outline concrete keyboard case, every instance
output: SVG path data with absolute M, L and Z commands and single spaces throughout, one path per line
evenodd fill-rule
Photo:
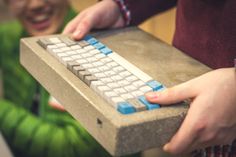
M 176 132 L 187 112 L 188 107 L 184 103 L 167 107 L 161 107 L 158 109 L 132 113 L 133 114 L 122 114 L 116 110 L 90 88 L 82 81 L 42 47 L 38 43 L 41 37 L 22 38 L 21 42 L 20 59 L 23 66 L 62 104 L 71 115 L 80 122 L 95 139 L 111 154 L 115 156 L 119 156 L 133 153 L 155 147 L 159 147 L 166 143 Z M 159 40 L 135 27 L 116 30 L 104 31 L 92 34 L 97 39 L 121 56 L 156 80 L 169 87 L 191 79 L 211 70 L 209 68 L 195 60 L 187 56 L 178 50 L 164 43 Z M 61 37 L 65 35 L 53 35 L 48 37 Z

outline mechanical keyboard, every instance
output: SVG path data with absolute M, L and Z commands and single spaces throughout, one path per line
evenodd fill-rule
M 41 38 L 37 41 L 41 46 L 59 61 L 63 64 L 73 73 L 80 79 L 85 83 L 112 106 L 122 114 L 128 114 L 147 110 L 151 110 L 155 109 L 160 108 L 160 104 L 152 104 L 148 102 L 145 98 L 144 94 L 147 92 L 163 90 L 165 88 L 162 84 L 155 80 L 132 64 L 115 52 L 113 51 L 95 38 L 91 36 L 87 35 L 85 38 L 79 41 L 74 41 L 68 37 L 63 37 Z
M 148 34 L 134 27 L 120 30 L 115 30 L 99 32 L 86 37 L 80 41 L 74 41 L 65 35 L 56 35 L 33 37 L 21 39 L 20 50 L 20 59 L 21 63 L 49 92 L 54 97 L 58 100 L 75 119 L 79 121 L 82 125 L 109 153 L 115 156 L 125 155 L 156 147 L 160 147 L 168 141 L 175 134 L 187 112 L 188 107 L 184 102 L 179 104 L 163 107 L 157 104 L 151 104 L 145 100 L 144 93 L 151 91 L 159 91 L 165 89 L 165 85 L 170 86 L 195 77 L 209 70 L 209 68 L 190 58 L 174 48 L 161 42 Z

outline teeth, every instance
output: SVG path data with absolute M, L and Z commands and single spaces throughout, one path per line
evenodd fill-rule
M 40 22 L 48 19 L 49 17 L 49 15 L 47 14 L 42 14 L 44 15 L 40 15 L 33 18 L 33 22 Z

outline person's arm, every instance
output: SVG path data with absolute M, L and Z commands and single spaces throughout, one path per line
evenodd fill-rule
M 140 1 L 134 0 L 103 0 L 88 8 L 83 11 L 78 15 L 70 22 L 68 24 L 62 33 L 68 34 L 72 34 L 72 37 L 78 40 L 85 36 L 90 30 L 96 28 L 96 29 L 107 28 L 116 28 L 123 27 L 127 25 L 136 25 L 140 23 L 151 16 L 162 11 L 169 9 L 175 5 L 177 0 L 138 0 Z M 130 22 L 127 21 L 124 14 L 128 14 Z M 124 11 L 124 7 L 125 9 L 127 11 Z
M 154 15 L 167 10 L 175 6 L 177 2 L 177 0 L 137 0 L 124 0 L 124 3 L 127 7 L 130 12 L 131 16 L 130 14 L 131 18 L 130 25 L 137 25 L 141 23 L 145 20 L 149 18 Z
M 205 74 L 192 80 L 168 89 L 161 92 L 154 92 L 146 94 L 147 99 L 152 102 L 158 103 L 164 106 L 165 105 L 171 104 L 182 101 L 188 99 L 192 100 L 190 107 L 185 119 L 176 134 L 172 138 L 169 143 L 164 146 L 164 150 L 174 154 L 179 154 L 185 152 L 189 152 L 196 149 L 200 148 L 204 148 L 209 146 L 230 144 L 236 137 L 236 113 L 236 73 L 235 68 L 231 68 L 219 69 Z

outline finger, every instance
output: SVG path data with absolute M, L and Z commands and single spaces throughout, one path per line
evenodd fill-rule
M 198 91 L 195 87 L 194 89 L 193 81 L 190 81 L 167 89 L 160 92 L 150 92 L 145 94 L 147 100 L 151 102 L 160 104 L 164 105 L 167 104 L 171 104 L 175 103 L 180 102 L 187 99 L 196 97 L 198 92 Z
M 93 27 L 94 26 L 94 22 L 91 17 L 85 16 L 87 17 L 85 17 L 82 19 L 81 20 L 75 31 L 73 32 L 72 36 L 75 40 L 79 40 L 85 36 Z
M 63 34 L 69 34 L 73 33 L 76 29 L 76 28 L 80 21 L 83 17 L 85 15 L 81 14 L 79 15 L 78 15 L 71 21 L 67 24 L 63 31 Z
M 190 108 L 188 113 L 181 126 L 177 132 L 172 138 L 164 147 L 163 150 L 172 154 L 179 154 L 188 152 L 192 151 L 192 146 L 197 140 L 200 133 L 202 132 L 203 128 L 204 125 L 199 124 L 197 123 L 198 121 L 196 120 L 197 116 L 193 116 L 193 114 L 194 110 Z M 192 103 L 199 103 L 196 101 Z M 195 105 L 193 104 L 190 106 Z

